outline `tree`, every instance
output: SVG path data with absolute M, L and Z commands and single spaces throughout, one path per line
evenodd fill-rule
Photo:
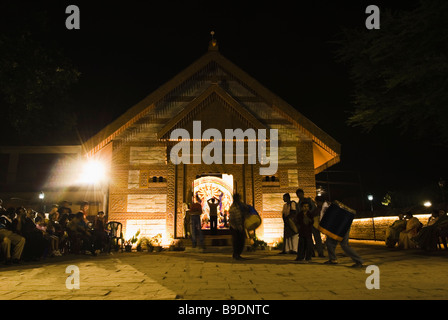
M 381 10 L 381 30 L 369 30 L 365 28 L 345 29 L 339 41 L 338 59 L 342 62 L 348 64 L 351 78 L 354 84 L 353 104 L 354 108 L 348 119 L 348 125 L 361 127 L 368 132 L 380 125 L 393 125 L 399 128 L 402 133 L 409 132 L 419 139 L 428 138 L 437 144 L 448 148 L 448 2 L 441 0 L 421 0 L 418 5 L 411 10 L 397 13 L 387 10 Z
M 72 129 L 76 123 L 76 116 L 71 110 L 68 97 L 71 86 L 76 83 L 80 75 L 78 71 L 51 40 L 53 36 L 48 26 L 48 15 L 42 11 L 35 11 L 9 1 L 3 3 L 0 7 L 2 13 L 0 29 L 0 102 L 2 122 L 2 137 L 8 136 L 6 142 L 32 144 L 50 141 L 50 138 L 64 138 L 72 133 Z

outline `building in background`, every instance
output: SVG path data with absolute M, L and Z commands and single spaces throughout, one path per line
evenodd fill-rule
M 34 194 L 42 189 L 48 197 L 47 203 L 67 200 L 73 204 L 85 200 L 96 204 L 89 214 L 96 214 L 96 209 L 108 212 L 108 219 L 123 223 L 125 238 L 129 238 L 139 229 L 142 235 L 151 236 L 161 233 L 166 245 L 171 239 L 184 237 L 185 203 L 190 203 L 193 195 L 197 195 L 204 200 L 214 197 L 220 200 L 218 229 L 226 229 L 226 215 L 234 192 L 240 193 L 244 202 L 254 206 L 264 220 L 256 235 L 270 244 L 283 236 L 283 221 L 281 215 L 284 193 L 289 193 L 295 198 L 296 188 L 302 188 L 307 196 L 315 198 L 316 192 L 315 175 L 340 161 L 340 144 L 292 107 L 219 53 L 216 41 L 212 40 L 207 53 L 96 134 L 82 146 L 61 147 L 56 161 L 48 171 L 45 184 L 39 189 L 33 189 Z M 278 135 L 278 168 L 273 175 L 260 175 L 260 168 L 266 165 L 249 161 L 254 155 L 248 147 L 251 139 L 244 138 L 244 162 L 236 165 L 236 154 L 233 163 L 225 161 L 223 152 L 221 164 L 190 163 L 174 164 L 170 158 L 171 149 L 180 141 L 169 138 L 175 129 L 185 129 L 191 138 L 188 142 L 194 154 L 194 143 L 201 145 L 199 154 L 214 140 L 194 136 L 193 121 L 200 121 L 202 133 L 208 129 L 218 129 L 222 134 L 222 144 L 226 139 L 224 133 L 226 129 L 263 130 L 277 129 Z M 2 149 L 2 155 L 9 152 L 9 162 L 4 158 L 5 168 L 2 191 L 15 180 L 16 184 L 21 178 L 20 163 L 23 155 Z M 203 229 L 208 229 L 208 205 L 203 201 Z M 30 153 L 24 153 L 23 159 L 30 157 Z

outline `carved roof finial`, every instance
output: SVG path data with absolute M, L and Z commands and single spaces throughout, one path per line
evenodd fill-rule
M 218 50 L 218 46 L 217 41 L 214 37 L 215 32 L 213 31 L 210 32 L 211 36 L 211 41 L 209 43 L 209 51 L 216 51 Z

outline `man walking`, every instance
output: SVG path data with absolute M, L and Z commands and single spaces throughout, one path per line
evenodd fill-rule
M 340 243 L 341 247 L 347 256 L 348 256 L 356 263 L 350 267 L 359 268 L 363 268 L 363 259 L 359 255 L 349 244 L 349 238 L 350 228 L 345 235 Z M 328 236 L 326 241 L 329 258 L 330 259 L 324 263 L 326 264 L 338 264 L 336 253 L 336 248 L 338 241 Z
M 321 234 L 318 228 L 322 212 L 324 210 L 328 207 L 328 203 L 326 202 L 322 196 L 318 196 L 315 198 L 316 204 L 316 208 L 313 217 L 314 222 L 313 220 L 312 232 L 315 244 L 314 248 L 317 250 L 319 258 L 320 257 L 325 257 L 324 253 L 324 249 L 322 241 Z

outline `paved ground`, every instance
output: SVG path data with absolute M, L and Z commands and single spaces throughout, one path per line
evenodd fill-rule
M 295 300 L 322 299 L 326 300 L 347 299 L 387 299 L 448 299 L 448 251 L 441 251 L 429 254 L 419 250 L 403 251 L 385 248 L 382 244 L 351 241 L 352 245 L 365 260 L 366 265 L 374 265 L 379 268 L 373 273 L 366 273 L 366 268 L 357 269 L 349 268 L 353 261 L 343 255 L 339 246 L 338 251 L 340 264 L 335 266 L 324 265 L 326 258 L 314 258 L 311 264 L 298 264 L 293 261 L 295 257 L 291 255 L 279 255 L 277 251 L 267 251 L 245 252 L 246 261 L 232 261 L 228 250 L 208 252 L 199 252 L 192 249 L 182 252 L 166 251 L 158 253 L 116 253 L 112 255 L 100 255 L 96 257 L 80 255 L 72 255 L 48 259 L 37 263 L 26 263 L 22 265 L 0 266 L 0 300 L 44 300 L 51 299 L 74 300 L 211 300 Z M 80 289 L 67 289 L 66 282 L 70 274 L 66 272 L 66 268 L 72 264 L 79 268 Z M 379 289 L 368 289 L 365 284 L 379 284 Z M 379 274 L 375 282 L 371 279 Z

